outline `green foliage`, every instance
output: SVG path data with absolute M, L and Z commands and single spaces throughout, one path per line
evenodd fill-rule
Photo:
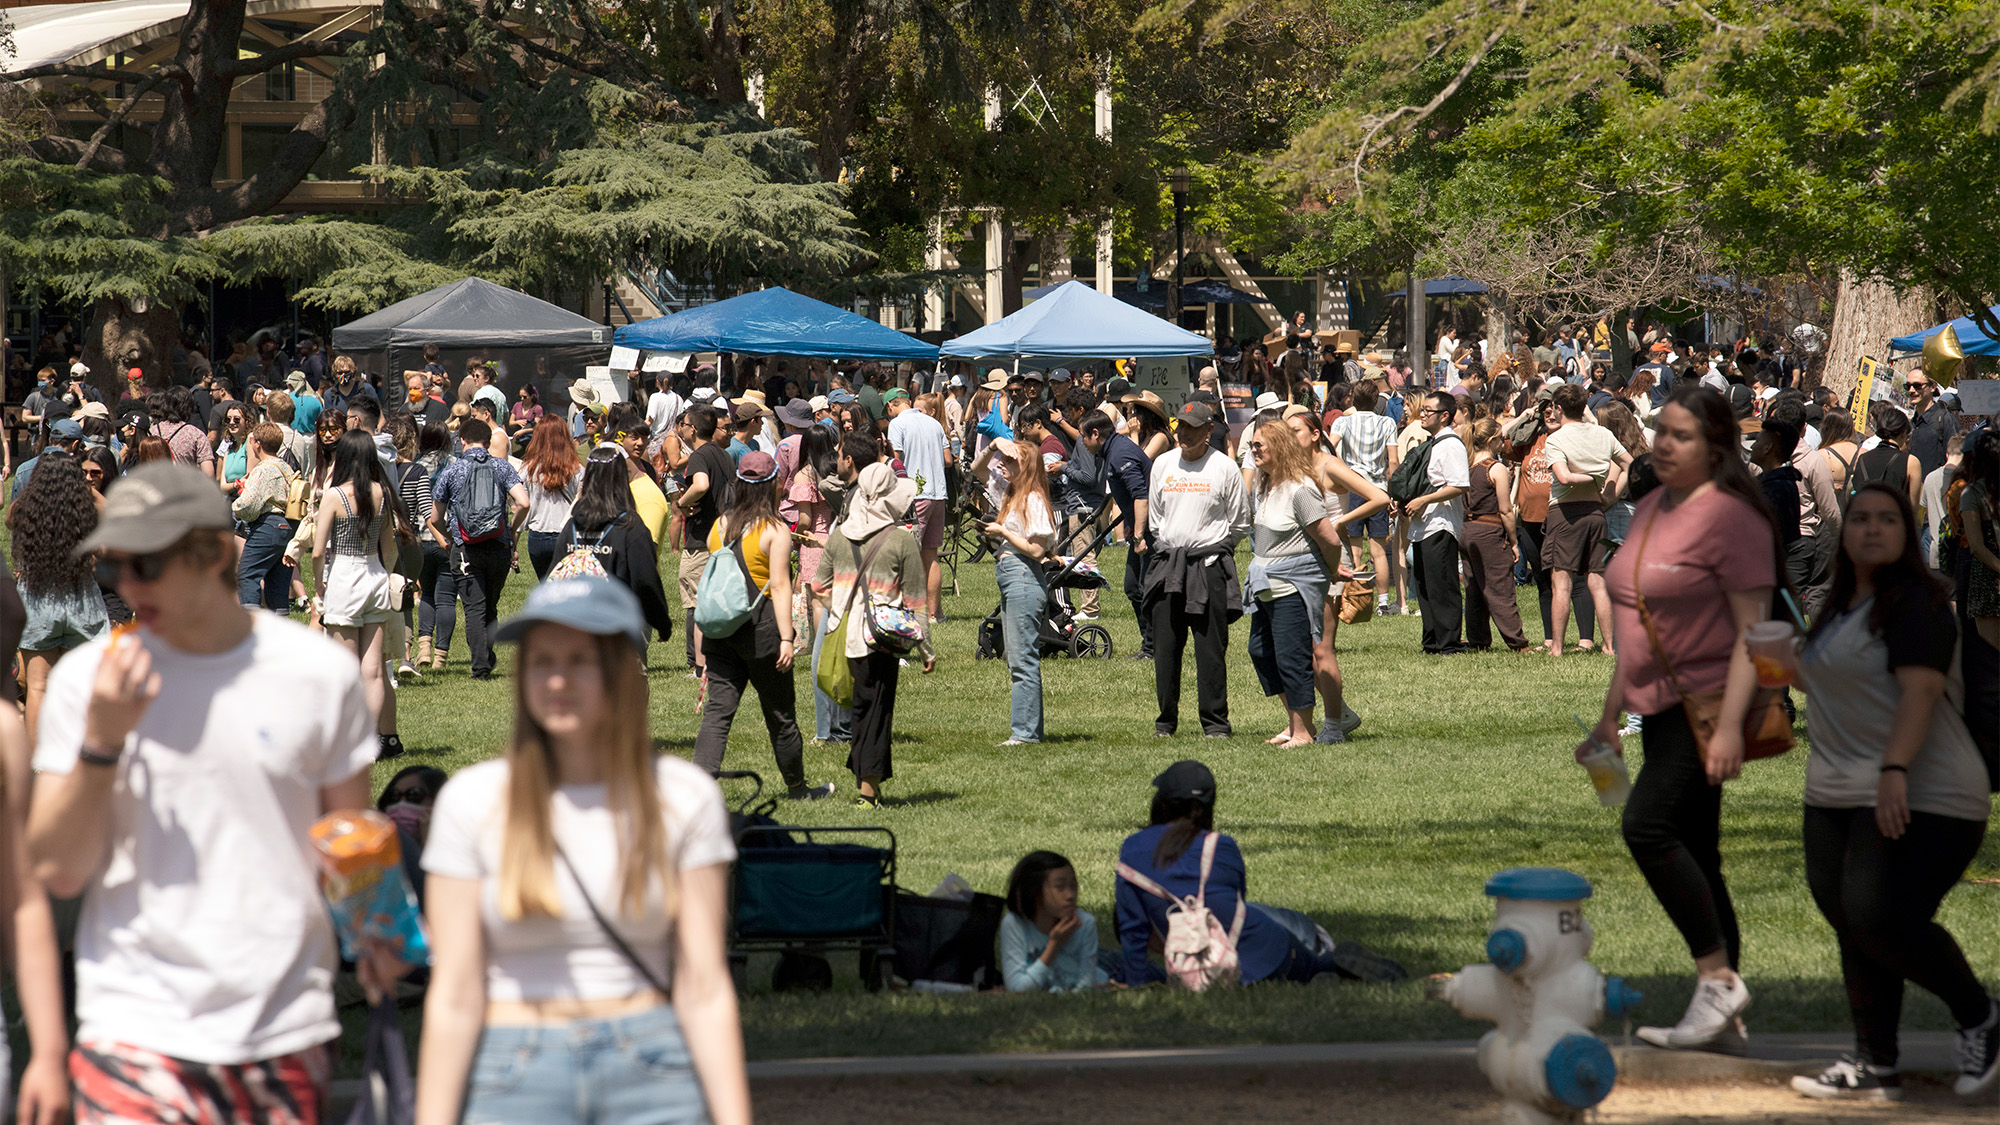
M 177 302 L 192 297 L 194 283 L 221 276 L 224 272 L 213 251 L 193 235 L 165 233 L 170 225 L 169 184 L 155 177 L 131 174 L 111 175 L 48 164 L 29 156 L 0 159 L 0 198 L 8 202 L 0 212 L 0 259 L 10 282 L 46 291 L 58 300 L 85 304 L 103 296 Z

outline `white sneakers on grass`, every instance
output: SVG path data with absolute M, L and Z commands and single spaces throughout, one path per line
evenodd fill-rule
M 1720 1042 L 1736 1031 L 1736 1020 L 1750 1004 L 1750 994 L 1739 976 L 1729 981 L 1713 978 L 1701 978 L 1682 1021 L 1670 1028 L 1642 1027 L 1635 1032 L 1639 1039 L 1654 1046 L 1670 1049 L 1710 1049 L 1732 1045 Z

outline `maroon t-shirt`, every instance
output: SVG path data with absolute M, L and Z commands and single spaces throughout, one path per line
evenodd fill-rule
M 1618 668 L 1624 682 L 1624 709 L 1644 716 L 1664 711 L 1681 702 L 1665 675 L 1639 615 L 1634 590 L 1635 568 L 1644 556 L 1643 593 L 1682 690 L 1693 693 L 1723 688 L 1738 632 L 1727 594 L 1776 585 L 1775 547 L 1769 522 L 1743 499 L 1713 486 L 1677 505 L 1667 506 L 1668 489 L 1661 487 L 1648 494 L 1637 506 L 1627 538 L 1607 569 L 1606 580 L 1614 606 L 1614 634 L 1619 640 Z

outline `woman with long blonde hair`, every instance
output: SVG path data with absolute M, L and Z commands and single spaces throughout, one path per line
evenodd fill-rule
M 1029 443 L 997 438 L 988 452 L 1003 461 L 1007 484 L 996 518 L 984 528 L 987 535 L 999 541 L 995 575 L 1002 594 L 1001 619 L 1005 657 L 1010 675 L 1010 734 L 1002 747 L 1042 742 L 1044 732 L 1040 662 L 1040 624 L 1047 611 L 1050 596 L 1041 571 L 1041 562 L 1055 546 L 1056 530 L 1042 453 Z
M 1282 417 L 1306 459 L 1324 501 L 1330 530 L 1346 524 L 1362 525 L 1390 506 L 1387 493 L 1329 450 L 1317 416 L 1309 409 L 1296 405 L 1285 410 Z M 1325 716 L 1314 739 L 1321 744 L 1341 743 L 1360 726 L 1362 719 L 1345 701 L 1344 684 L 1335 651 L 1335 639 L 1340 622 L 1339 605 L 1346 579 L 1339 572 L 1339 554 L 1327 559 L 1327 571 L 1331 578 L 1322 606 L 1313 649 L 1314 678 L 1324 704 Z M 1360 502 L 1349 511 L 1342 497 Z
M 721 794 L 713 780 L 689 762 L 655 752 L 648 726 L 648 686 L 638 655 L 645 643 L 640 606 L 629 589 L 605 578 L 545 582 L 533 589 L 520 614 L 498 626 L 496 640 L 518 642 L 514 729 L 506 756 L 461 769 L 436 798 L 423 860 L 433 965 L 420 1056 L 417 1125 L 456 1125 L 461 1119 L 514 1125 L 695 1123 L 746 1125 L 751 1119 L 735 993 L 726 958 L 727 882 L 735 851 Z
M 1266 742 L 1287 747 L 1313 744 L 1316 736 L 1311 724 L 1315 695 L 1314 656 L 1318 630 L 1314 629 L 1342 551 L 1310 453 L 1295 438 L 1286 423 L 1266 421 L 1248 438 L 1254 466 L 1251 486 L 1253 555 L 1245 581 L 1245 608 L 1250 619 L 1249 656 L 1266 696 L 1283 696 L 1289 724 Z

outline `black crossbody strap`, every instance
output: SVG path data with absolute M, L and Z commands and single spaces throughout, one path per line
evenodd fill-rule
M 594 902 L 580 876 L 559 843 L 555 843 L 555 851 L 576 884 L 580 894 L 595 921 L 618 950 L 652 987 L 664 997 L 671 999 L 671 990 L 651 968 L 643 961 L 610 923 Z

